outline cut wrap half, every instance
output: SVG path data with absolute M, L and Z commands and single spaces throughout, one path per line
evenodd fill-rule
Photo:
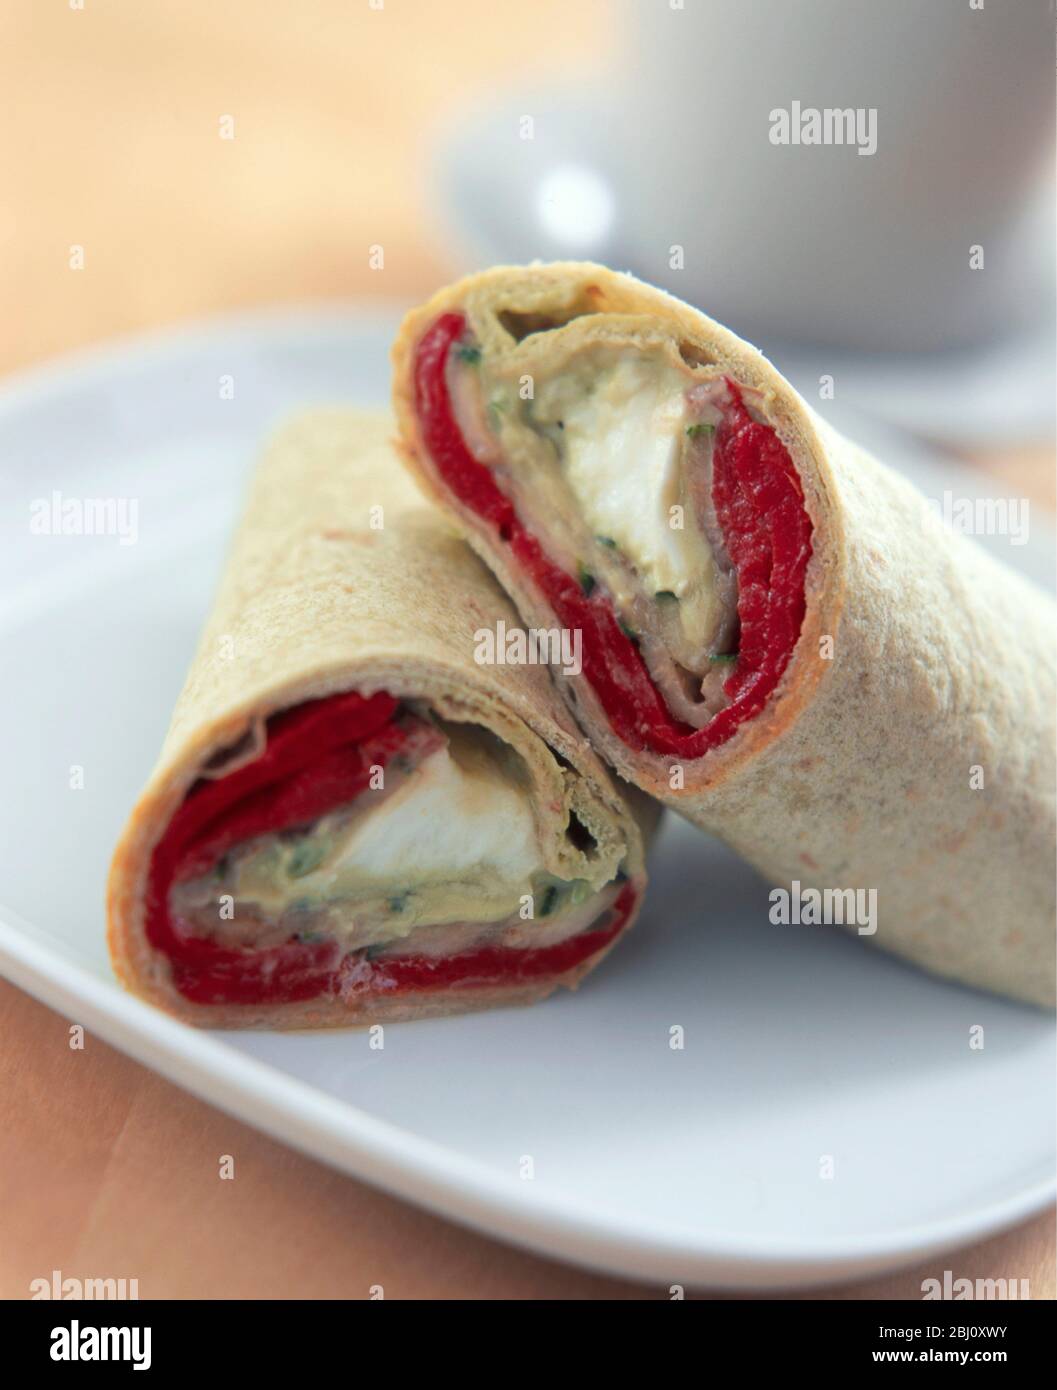
M 278 434 L 259 469 L 225 574 L 158 762 L 116 850 L 109 885 L 110 944 L 116 971 L 130 990 L 193 1022 L 214 1026 L 339 1026 L 529 1002 L 580 981 L 632 924 L 644 890 L 643 843 L 636 817 L 561 705 L 546 666 L 476 665 L 474 632 L 518 619 L 487 570 L 424 503 L 391 449 L 391 420 L 333 410 L 301 417 Z M 638 812 L 650 824 L 653 808 L 640 796 Z
M 580 631 L 583 673 L 559 684 L 596 749 L 626 778 L 727 840 L 773 880 L 850 903 L 845 890 L 877 891 L 873 940 L 937 972 L 1043 1004 L 1054 998 L 1054 609 L 1050 600 L 969 541 L 943 530 L 916 489 L 831 430 L 757 351 L 699 312 L 623 273 L 576 263 L 493 269 L 445 289 L 406 319 L 394 349 L 394 399 L 408 461 L 511 593 L 527 626 Z

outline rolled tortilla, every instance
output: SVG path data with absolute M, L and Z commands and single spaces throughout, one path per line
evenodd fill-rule
M 575 987 L 634 921 L 645 883 L 640 825 L 561 704 L 546 665 L 478 665 L 476 633 L 517 623 L 516 615 L 484 567 L 425 504 L 397 461 L 387 417 L 331 410 L 302 416 L 280 431 L 259 469 L 223 580 L 158 761 L 115 852 L 109 883 L 109 939 L 115 970 L 130 990 L 193 1023 L 211 1026 L 327 1027 L 451 1013 L 541 999 L 560 985 Z M 648 825 L 652 808 L 640 796 L 638 811 Z
M 407 317 L 394 348 L 394 399 L 407 458 L 428 491 L 453 515 L 534 628 L 576 629 L 583 637 L 583 673 L 560 684 L 592 744 L 626 778 L 726 840 L 775 882 L 883 946 L 935 972 L 1040 1004 L 1054 1002 L 1054 607 L 1049 599 L 970 542 L 941 528 L 918 491 L 830 429 L 757 351 L 702 314 L 659 291 L 593 264 L 496 268 L 445 289 Z M 860 920 L 873 890 L 874 921 Z

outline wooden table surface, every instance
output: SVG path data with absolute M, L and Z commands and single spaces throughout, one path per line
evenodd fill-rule
M 0 374 L 118 334 L 248 305 L 351 297 L 414 301 L 449 278 L 453 263 L 439 239 L 423 176 L 437 120 L 470 95 L 512 81 L 595 72 L 613 56 L 604 0 L 506 5 L 482 0 L 310 0 L 297 7 L 281 0 L 6 0 L 0 12 Z M 0 981 L 0 1297 L 27 1298 L 32 1279 L 52 1274 L 138 1278 L 141 1297 L 365 1297 L 375 1284 L 389 1297 L 518 1298 L 665 1297 L 667 1291 L 596 1277 L 489 1241 L 332 1172 L 202 1104 L 91 1036 L 82 1052 L 69 1049 L 68 1021 Z M 825 1294 L 833 1298 L 920 1297 L 921 1280 L 949 1268 L 959 1276 L 1029 1279 L 1033 1298 L 1054 1297 L 1054 1215 L 1048 1212 L 1013 1231 L 904 1273 Z M 973 461 L 1002 474 L 1004 486 L 1054 506 L 1052 444 L 1042 441 Z M 219 1181 L 218 1156 L 235 1156 L 237 1180 Z M 369 269 L 368 247 L 385 246 L 385 271 Z M 70 269 L 71 247 L 83 247 L 84 269 Z M 234 140 L 220 138 L 225 116 L 233 120 Z

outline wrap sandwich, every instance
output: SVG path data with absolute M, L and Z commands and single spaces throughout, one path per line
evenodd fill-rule
M 592 744 L 623 777 L 724 839 L 779 885 L 845 906 L 848 892 L 876 893 L 876 922 L 850 922 L 863 935 L 933 971 L 1043 1005 L 1054 1001 L 1054 610 L 1051 600 L 969 541 L 942 528 L 917 490 L 829 428 L 756 350 L 698 311 L 630 277 L 595 265 L 571 263 L 490 269 L 443 290 L 406 319 L 394 348 L 394 400 L 407 459 L 430 495 L 447 509 L 511 595 L 528 627 L 576 630 L 582 636 L 582 673 L 559 684 Z
M 474 634 L 518 619 L 485 567 L 423 501 L 393 452 L 389 418 L 337 410 L 304 414 L 279 432 L 260 465 L 221 585 L 156 766 L 116 850 L 109 881 L 109 941 L 116 972 L 132 991 L 193 1023 L 215 1026 L 325 1027 L 442 1014 L 538 1000 L 560 985 L 575 986 L 633 922 L 644 888 L 643 842 L 637 819 L 561 704 L 546 665 L 478 665 Z M 653 808 L 640 796 L 638 812 L 648 824 Z

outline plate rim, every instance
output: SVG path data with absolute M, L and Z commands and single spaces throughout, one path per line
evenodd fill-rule
M 52 1009 L 78 1021 L 130 1058 L 282 1143 L 445 1218 L 582 1267 L 641 1280 L 667 1279 L 708 1288 L 800 1288 L 877 1275 L 984 1238 L 1038 1213 L 1054 1200 L 1057 1183 L 1048 1179 L 984 1206 L 870 1237 L 822 1239 L 812 1243 L 740 1235 L 716 1235 L 707 1246 L 655 1222 L 644 1232 L 623 1214 L 606 1208 L 590 1209 L 554 1188 L 527 1185 L 400 1127 L 244 1053 L 207 1031 L 195 1029 L 143 1002 L 68 957 L 17 914 L 0 905 L 0 973 Z M 296 1135 L 289 1130 L 291 1118 L 300 1125 Z

